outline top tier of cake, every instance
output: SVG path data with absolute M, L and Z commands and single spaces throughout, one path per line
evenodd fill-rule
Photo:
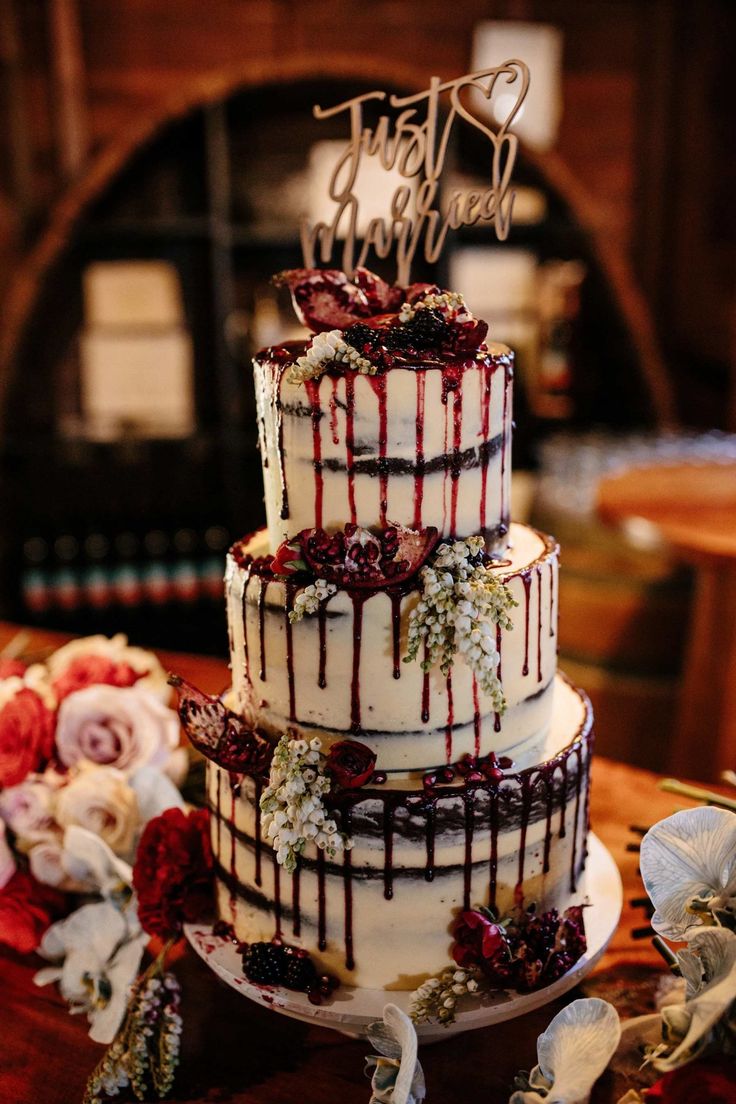
M 505 550 L 509 519 L 513 354 L 505 346 L 491 343 L 462 358 L 429 355 L 409 365 L 397 364 L 367 376 L 338 364 L 315 379 L 289 383 L 288 371 L 305 349 L 304 344 L 292 343 L 265 350 L 255 360 L 255 380 L 270 550 L 307 528 L 341 529 L 350 522 L 366 528 L 396 524 L 418 529 L 434 525 L 442 536 L 464 537 L 483 533 L 490 551 Z

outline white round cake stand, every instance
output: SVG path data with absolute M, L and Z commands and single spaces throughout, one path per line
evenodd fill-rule
M 430 1043 L 464 1032 L 521 1016 L 557 998 L 576 985 L 588 974 L 603 954 L 616 929 L 622 908 L 623 890 L 620 875 L 612 856 L 597 837 L 591 833 L 586 871 L 586 899 L 590 904 L 585 911 L 587 951 L 565 975 L 545 988 L 530 993 L 500 992 L 489 995 L 481 1002 L 467 1001 L 456 1011 L 456 1021 L 447 1026 L 432 1023 L 416 1025 L 420 1043 Z M 243 976 L 241 958 L 230 938 L 213 935 L 211 925 L 185 924 L 185 935 L 196 952 L 221 979 L 251 1000 L 295 1019 L 332 1028 L 353 1037 L 364 1036 L 367 1025 L 382 1018 L 385 1003 L 392 1002 L 408 1014 L 412 992 L 341 986 L 322 1004 L 312 1005 L 306 994 L 277 987 L 253 985 Z

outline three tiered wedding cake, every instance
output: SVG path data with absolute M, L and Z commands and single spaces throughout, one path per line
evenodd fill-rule
M 298 311 L 314 335 L 308 342 L 267 349 L 254 360 L 268 526 L 233 546 L 227 561 L 226 588 L 235 712 L 260 744 L 249 768 L 231 757 L 207 764 L 219 914 L 244 944 L 279 939 L 308 951 L 320 968 L 352 986 L 410 990 L 445 966 L 450 958 L 451 926 L 461 911 L 488 905 L 498 913 L 521 903 L 564 910 L 579 893 L 586 852 L 592 715 L 586 698 L 556 671 L 559 551 L 553 539 L 509 520 L 513 353 L 485 340 L 487 326 L 472 316 L 460 296 L 426 285 L 396 289 L 359 269 L 352 281 L 334 270 L 285 273 Z

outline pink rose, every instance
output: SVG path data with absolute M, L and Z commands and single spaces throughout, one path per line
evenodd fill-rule
M 140 686 L 122 687 L 107 685 L 95 685 L 71 694 L 62 701 L 59 710 L 57 728 L 57 753 L 61 762 L 70 768 L 83 760 L 100 765 L 111 766 L 128 773 L 146 765 L 164 768 L 179 742 L 179 723 L 176 713 L 167 707 L 153 694 Z
M 110 638 L 100 635 L 77 639 L 61 647 L 49 657 L 46 665 L 51 685 L 59 700 L 73 693 L 93 685 L 105 684 L 120 687 L 139 685 L 152 692 L 166 702 L 169 697 L 166 673 L 154 654 L 146 650 L 128 645 L 127 638 L 124 634 L 117 634 Z
M 34 842 L 46 837 L 54 831 L 55 823 L 53 812 L 53 787 L 48 785 L 40 778 L 33 778 L 0 792 L 0 816 L 21 840 Z
M 0 682 L 0 787 L 14 786 L 24 780 L 29 773 L 41 770 L 52 754 L 54 741 L 55 716 L 41 696 L 20 678 L 15 676 Z

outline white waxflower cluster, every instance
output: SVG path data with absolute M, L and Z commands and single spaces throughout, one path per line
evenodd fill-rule
M 321 603 L 336 593 L 337 588 L 335 584 L 330 583 L 323 579 L 317 579 L 314 584 L 309 585 L 299 592 L 294 601 L 293 608 L 288 614 L 290 623 L 300 622 L 304 616 L 316 613 Z
M 458 314 L 467 313 L 467 308 L 463 297 L 460 293 L 450 292 L 430 293 L 411 303 L 406 302 L 402 305 L 399 315 L 399 322 L 404 323 L 411 321 L 419 310 L 432 309 L 437 311 L 446 319 L 455 319 Z
M 298 857 L 310 841 L 332 858 L 339 853 L 352 848 L 352 840 L 339 830 L 336 821 L 328 817 L 323 800 L 330 787 L 330 781 L 322 769 L 321 742 L 317 737 L 309 741 L 291 738 L 287 732 L 281 738 L 275 749 L 270 770 L 269 783 L 260 800 L 262 834 L 271 842 L 278 862 L 291 874 L 296 868 Z
M 445 676 L 450 672 L 456 653 L 460 655 L 476 676 L 480 688 L 491 697 L 495 711 L 502 713 L 506 706 L 502 685 L 496 674 L 501 657 L 496 647 L 494 625 L 509 630 L 513 627 L 508 612 L 516 603 L 508 587 L 483 562 L 473 562 L 484 548 L 482 536 L 474 536 L 464 540 L 440 545 L 431 562 L 421 571 L 422 593 L 417 606 L 411 611 L 408 628 L 408 652 L 404 662 L 415 660 L 422 644 L 427 652 L 421 666 L 426 671 L 438 663 Z
M 455 1021 L 456 1002 L 462 997 L 468 995 L 477 995 L 482 991 L 483 980 L 476 968 L 462 969 L 453 964 L 445 969 L 442 973 L 425 981 L 412 995 L 410 1017 L 416 1023 L 435 1021 L 447 1025 Z
M 304 355 L 300 356 L 290 368 L 286 378 L 289 383 L 298 384 L 321 375 L 332 361 L 343 364 L 348 368 L 363 374 L 374 375 L 378 369 L 356 349 L 344 340 L 342 330 L 336 329 L 316 334 Z

